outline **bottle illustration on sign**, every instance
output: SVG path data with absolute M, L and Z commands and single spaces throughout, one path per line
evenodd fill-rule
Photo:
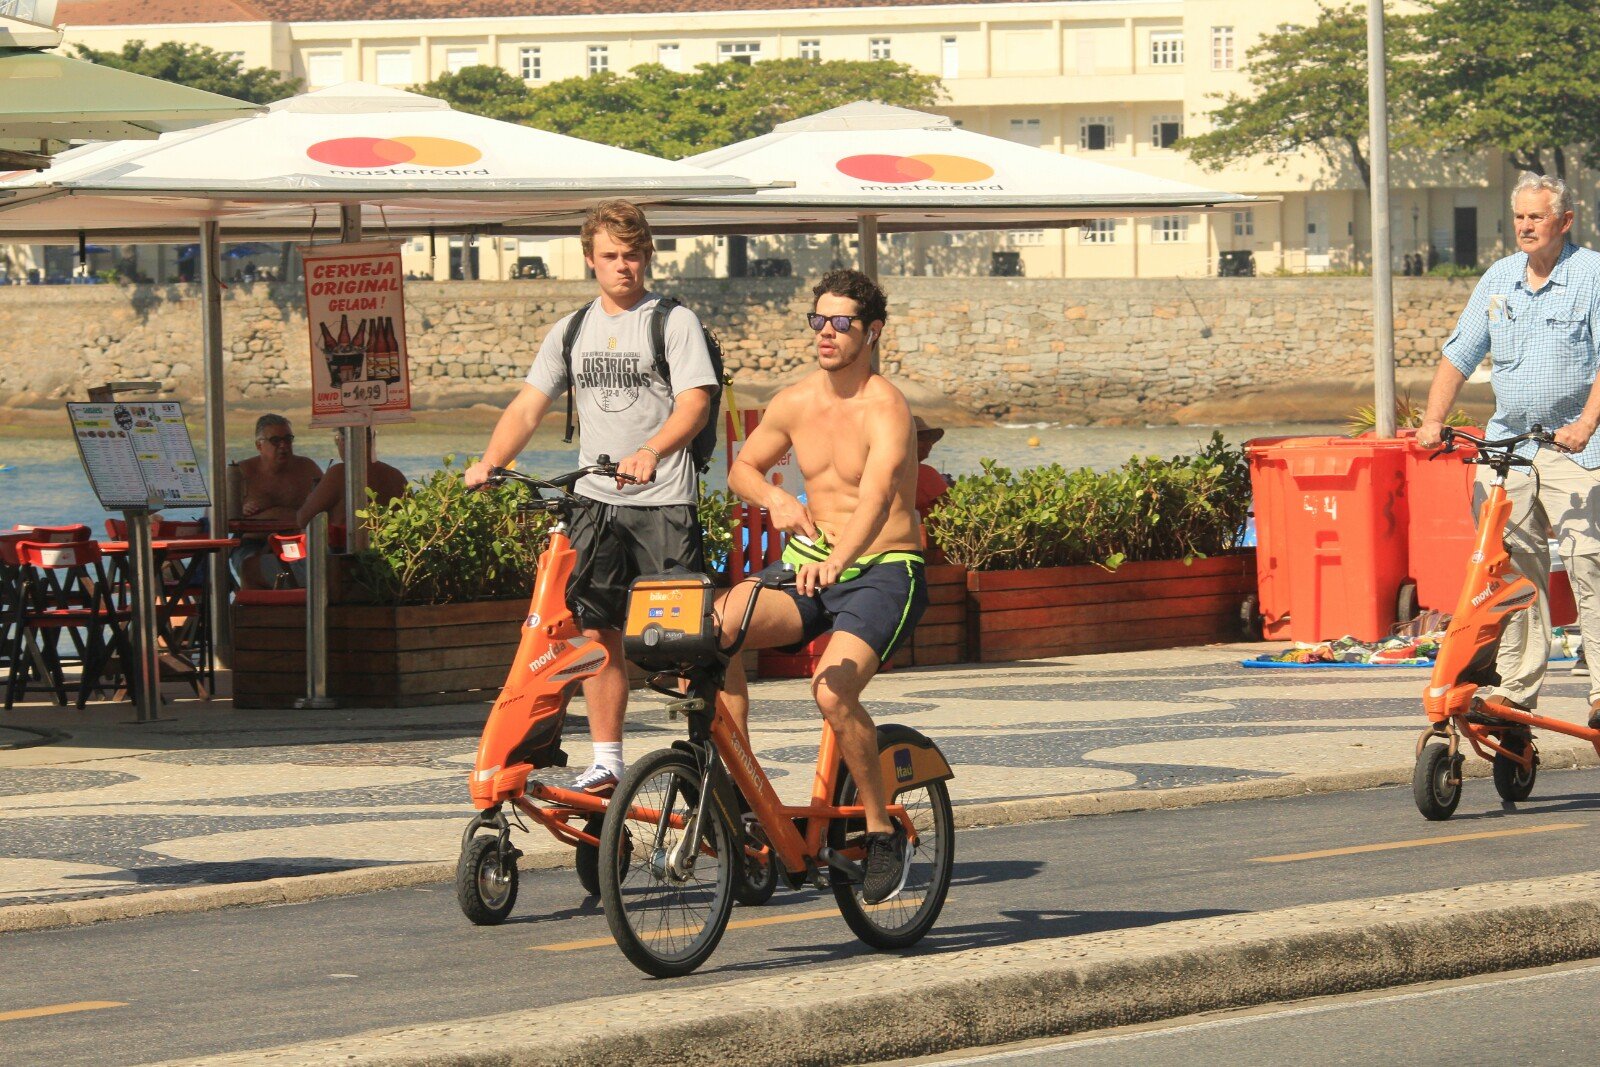
M 332 384 L 336 386 L 363 379 L 368 341 L 368 323 L 363 320 L 353 338 L 350 334 L 347 315 L 341 315 L 341 326 L 337 336 L 331 333 L 326 323 L 321 324 L 321 343 L 327 363 Z
M 371 328 L 368 337 L 366 373 L 368 380 L 381 380 L 395 385 L 401 380 L 399 342 L 394 330 L 394 321 L 392 317 L 386 316 L 369 320 Z

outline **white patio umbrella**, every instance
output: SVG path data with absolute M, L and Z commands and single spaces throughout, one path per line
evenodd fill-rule
M 683 160 L 716 173 L 793 185 L 744 194 L 682 200 L 651 212 L 652 228 L 669 233 L 728 233 L 743 234 L 859 232 L 864 271 L 876 275 L 876 237 L 879 232 L 1033 228 L 1068 225 L 1089 219 L 1138 217 L 1228 209 L 1255 202 L 1255 198 L 1179 182 L 964 130 L 943 116 L 863 100 L 785 123 L 768 134 Z
M 207 425 L 213 529 L 220 529 L 226 515 L 226 472 L 219 263 L 221 226 L 236 240 L 305 240 L 323 231 L 358 240 L 364 225 L 394 233 L 425 232 L 431 228 L 481 231 L 509 218 L 556 212 L 571 214 L 612 196 L 648 203 L 688 196 L 755 191 L 764 185 L 680 163 L 453 110 L 441 100 L 361 83 L 348 83 L 275 103 L 261 114 L 141 141 L 119 141 L 68 151 L 44 171 L 0 176 L 0 240 L 41 242 L 81 240 L 86 234 L 110 241 L 192 241 L 201 237 Z M 346 507 L 353 548 L 360 545 L 360 528 L 352 513 L 365 497 L 365 436 L 351 433 L 347 446 Z

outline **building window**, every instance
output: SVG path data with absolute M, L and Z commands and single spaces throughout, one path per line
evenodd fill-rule
M 1034 147 L 1040 147 L 1042 140 L 1042 133 L 1041 120 L 1034 118 L 1026 119 L 1011 119 L 1009 123 L 1009 140 Z
M 1187 241 L 1189 221 L 1188 216 L 1177 215 L 1159 217 L 1154 220 L 1152 228 L 1152 239 L 1154 243 L 1179 243 Z
M 1152 32 L 1150 38 L 1150 65 L 1155 66 L 1174 66 L 1183 64 L 1183 38 L 1181 32 L 1173 31 Z
M 1253 210 L 1248 209 L 1233 213 L 1233 234 L 1237 237 L 1254 236 L 1253 223 Z
M 870 38 L 869 43 L 869 59 L 876 61 L 885 61 L 891 59 L 891 42 L 889 38 Z
M 801 39 L 799 43 L 799 59 L 817 61 L 821 61 L 821 43 L 819 39 Z
M 1115 243 L 1116 231 L 1116 219 L 1094 219 L 1087 222 L 1078 228 L 1079 244 L 1108 244 Z
M 1182 127 L 1181 116 L 1171 115 L 1158 115 L 1153 117 L 1151 129 L 1151 142 L 1153 147 L 1158 149 L 1169 148 L 1182 136 Z
M 676 238 L 656 238 L 654 242 L 655 251 L 659 253 L 674 253 L 677 251 L 678 241 Z
M 340 53 L 314 53 L 306 57 L 307 80 L 310 86 L 319 87 L 335 85 L 345 80 L 345 67 L 344 56 Z
M 1043 245 L 1045 234 L 1043 229 L 1030 229 L 1007 231 L 1007 243 L 1013 247 L 1034 247 Z
M 522 47 L 519 51 L 519 66 L 521 78 L 526 81 L 535 81 L 542 79 L 542 60 L 540 47 Z
M 683 71 L 681 47 L 677 42 L 657 45 L 658 63 L 669 71 L 678 72 Z
M 1095 117 L 1086 116 L 1080 120 L 1079 148 L 1085 150 L 1109 150 L 1115 142 L 1114 119 L 1105 116 Z
M 380 85 L 409 85 L 415 81 L 413 74 L 413 53 L 408 51 L 379 51 L 376 56 L 376 75 Z
M 721 42 L 718 46 L 719 62 L 733 62 L 750 65 L 760 58 L 760 44 L 756 42 Z
M 946 79 L 959 78 L 959 50 L 957 38 L 948 36 L 941 39 L 942 77 Z
M 606 72 L 609 68 L 609 61 L 608 46 L 602 45 L 588 46 L 587 52 L 588 60 L 588 71 L 590 75 Z
M 1211 69 L 1220 71 L 1235 69 L 1234 29 L 1230 26 L 1211 27 Z
M 445 65 L 448 72 L 454 74 L 459 72 L 469 66 L 477 65 L 479 61 L 479 54 L 477 48 L 469 49 L 447 49 L 445 53 Z

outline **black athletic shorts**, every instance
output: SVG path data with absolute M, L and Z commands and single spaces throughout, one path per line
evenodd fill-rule
M 695 506 L 689 504 L 640 507 L 594 503 L 577 511 L 569 534 L 578 558 L 567 592 L 568 600 L 581 628 L 622 629 L 629 586 L 638 576 L 680 568 L 698 572 L 704 571 L 703 537 Z
M 833 630 L 851 633 L 866 642 L 877 655 L 880 664 L 889 658 L 913 630 L 929 603 L 924 563 L 919 554 L 895 552 L 891 561 L 866 563 L 857 575 L 828 587 L 809 597 L 800 595 L 792 584 L 779 588 L 795 602 L 802 618 L 803 634 L 801 641 L 780 651 L 797 652 L 816 637 Z M 788 565 L 781 562 L 770 565 L 760 573 L 765 578 L 789 570 Z

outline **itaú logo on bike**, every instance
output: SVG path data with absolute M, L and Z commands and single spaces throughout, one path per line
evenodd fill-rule
M 961 156 L 934 154 L 903 156 L 879 154 L 861 154 L 840 159 L 835 165 L 839 172 L 866 183 L 905 186 L 917 186 L 929 184 L 959 185 L 969 189 L 997 190 L 1004 187 L 999 183 L 979 185 L 995 177 L 995 168 L 981 161 Z
M 481 149 L 453 139 L 422 136 L 402 136 L 393 138 L 345 137 L 316 142 L 306 149 L 306 155 L 313 160 L 335 168 L 334 173 L 365 173 L 373 171 L 401 175 L 479 175 L 488 173 L 487 168 L 467 169 L 482 159 Z

